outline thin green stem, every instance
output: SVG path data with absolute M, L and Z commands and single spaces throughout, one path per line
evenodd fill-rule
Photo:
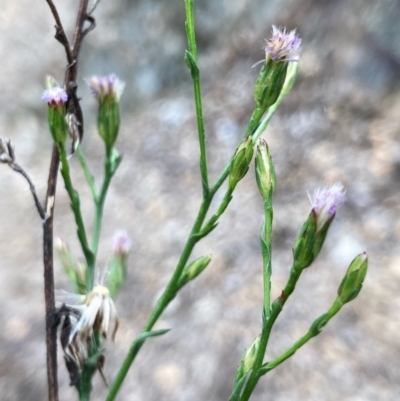
M 264 303 L 263 307 L 264 319 L 268 320 L 270 315 L 271 289 L 271 282 L 272 268 L 271 264 L 272 250 L 272 245 L 271 241 L 272 229 L 273 212 L 272 201 L 272 192 L 271 194 L 271 198 L 266 201 L 264 206 L 265 220 L 263 227 L 263 231 L 261 239 L 261 245 L 263 261 L 263 275 L 264 297 Z
M 294 290 L 297 282 L 303 270 L 304 269 L 295 269 L 293 264 L 289 279 L 281 295 L 272 303 L 270 315 L 268 319 L 263 319 L 263 328 L 261 336 L 260 346 L 256 361 L 253 370 L 240 399 L 240 401 L 248 401 L 261 376 L 260 369 L 266 350 L 272 328 L 283 307 L 287 300 Z
M 115 172 L 112 168 L 111 156 L 111 152 L 107 151 L 106 153 L 104 169 L 104 177 L 101 189 L 99 194 L 94 198 L 95 204 L 95 216 L 93 234 L 91 248 L 94 256 L 92 265 L 88 266 L 87 273 L 87 290 L 89 291 L 93 288 L 94 280 L 94 275 L 95 263 L 97 255 L 101 232 L 103 215 L 104 205 L 109 186 L 112 178 Z
M 186 20 L 186 31 L 189 49 L 192 59 L 191 72 L 193 83 L 195 104 L 196 110 L 199 143 L 200 147 L 200 167 L 203 189 L 203 194 L 204 198 L 208 194 L 209 188 L 207 163 L 206 144 L 204 124 L 203 116 L 202 103 L 200 77 L 200 73 L 197 64 L 197 52 L 195 31 L 194 10 L 194 0 L 185 0 Z
M 97 198 L 97 191 L 96 191 L 94 178 L 88 166 L 84 155 L 82 150 L 81 145 L 79 145 L 76 151 L 77 156 L 87 182 L 93 198 L 95 201 Z
M 319 334 L 324 326 L 339 312 L 343 305 L 338 298 L 331 307 L 328 312 L 322 315 L 317 319 L 313 323 L 307 333 L 303 336 L 297 341 L 287 350 L 278 357 L 272 361 L 263 365 L 259 372 L 260 376 L 272 370 L 282 363 L 290 357 L 299 349 L 304 345 L 311 339 Z
M 159 299 L 146 324 L 142 331 L 142 333 L 150 331 L 153 327 L 167 306 L 174 298 L 179 289 L 178 282 L 181 275 L 187 263 L 193 249 L 197 242 L 196 235 L 201 229 L 212 200 L 211 196 L 206 197 L 208 198 L 203 199 L 196 219 L 184 248 L 174 272 L 170 280 Z M 138 337 L 132 344 L 127 356 L 124 361 L 109 391 L 106 401 L 110 401 L 114 400 L 125 377 L 128 372 L 130 367 L 144 342 L 139 342 Z
M 63 146 L 59 146 L 60 159 L 61 163 L 61 173 L 64 181 L 65 187 L 69 196 L 71 204 L 71 208 L 74 214 L 75 220 L 77 227 L 77 234 L 88 266 L 94 263 L 94 256 L 88 244 L 86 232 L 83 219 L 80 208 L 80 202 L 78 193 L 73 186 L 70 174 L 70 171 L 66 151 Z

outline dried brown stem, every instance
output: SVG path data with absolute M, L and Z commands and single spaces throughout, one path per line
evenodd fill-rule
M 73 61 L 73 59 L 69 41 L 66 35 L 60 18 L 57 10 L 52 0 L 46 0 L 49 6 L 55 20 L 56 24 L 55 26 L 56 32 L 55 38 L 62 44 L 65 49 L 68 62 L 70 65 Z
M 45 208 L 47 218 L 43 224 L 43 251 L 45 294 L 46 322 L 47 371 L 48 381 L 48 395 L 49 401 L 58 401 L 57 358 L 57 324 L 55 304 L 54 289 L 53 250 L 53 225 L 55 197 L 59 164 L 59 153 L 56 145 L 54 144 L 49 172 Z M 66 51 L 67 55 L 68 66 L 65 73 L 64 86 L 67 90 L 73 111 L 78 121 L 81 139 L 83 135 L 83 117 L 78 98 L 76 95 L 76 82 L 79 50 L 85 34 L 83 30 L 84 24 L 88 18 L 87 14 L 88 0 L 81 0 L 80 2 L 76 24 L 71 49 L 63 28 L 57 11 L 52 0 L 46 0 L 56 21 L 56 39 L 62 43 Z
M 31 193 L 32 193 L 36 207 L 40 216 L 43 221 L 46 219 L 46 214 L 43 207 L 38 198 L 36 192 L 35 187 L 33 183 L 28 175 L 18 164 L 14 162 L 10 162 L 9 165 L 13 170 L 21 174 L 27 181 L 29 185 Z

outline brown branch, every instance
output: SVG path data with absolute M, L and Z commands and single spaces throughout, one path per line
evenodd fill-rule
M 48 183 L 45 206 L 45 210 L 47 217 L 43 224 L 43 253 L 45 294 L 46 326 L 47 367 L 48 385 L 48 395 L 49 401 L 58 401 L 57 358 L 57 316 L 55 307 L 54 284 L 53 253 L 53 225 L 55 198 L 58 172 L 59 166 L 59 153 L 56 145 L 54 143 L 53 147 L 48 179 Z M 56 39 L 60 41 L 66 50 L 67 56 L 68 66 L 65 73 L 64 86 L 67 91 L 78 121 L 81 139 L 83 135 L 83 116 L 76 93 L 76 82 L 79 50 L 84 36 L 82 33 L 85 21 L 87 20 L 87 14 L 88 0 L 81 0 L 80 4 L 74 34 L 72 51 L 71 49 L 56 8 L 51 0 L 46 0 L 51 10 L 56 22 Z
M 9 165 L 13 170 L 21 174 L 27 181 L 29 185 L 31 193 L 32 193 L 37 210 L 40 216 L 43 221 L 46 219 L 46 214 L 43 207 L 38 198 L 36 192 L 35 187 L 33 183 L 28 175 L 17 163 L 13 162 L 9 163 Z
M 73 58 L 68 38 L 67 37 L 57 10 L 52 0 L 46 0 L 49 6 L 55 20 L 56 24 L 55 26 L 56 32 L 55 38 L 58 41 L 62 44 L 65 49 L 68 62 L 70 65 L 73 61 Z

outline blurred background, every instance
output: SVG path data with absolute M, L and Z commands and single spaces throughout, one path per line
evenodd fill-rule
M 310 209 L 308 196 L 317 187 L 341 181 L 347 189 L 347 201 L 337 215 L 318 261 L 304 273 L 296 290 L 285 307 L 273 331 L 266 359 L 273 359 L 305 333 L 311 322 L 333 303 L 339 283 L 353 257 L 366 249 L 370 259 L 370 268 L 363 291 L 321 333 L 286 362 L 261 380 L 251 400 L 298 401 L 394 401 L 400 398 L 400 141 L 400 1 L 288 0 L 198 0 L 196 6 L 199 64 L 202 73 L 204 110 L 211 181 L 215 179 L 236 148 L 253 108 L 252 89 L 259 68 L 250 67 L 264 57 L 262 45 L 273 24 L 297 30 L 303 41 L 299 79 L 263 135 L 271 149 L 277 172 L 273 249 L 273 296 L 277 296 L 287 280 L 295 238 Z M 133 339 L 140 331 L 177 262 L 200 203 L 201 191 L 198 163 L 198 147 L 190 74 L 182 59 L 186 48 L 183 0 L 121 0 L 117 2 L 101 1 L 95 13 L 97 25 L 83 45 L 79 70 L 79 92 L 87 121 L 83 147 L 99 183 L 102 172 L 103 147 L 95 128 L 96 105 L 84 83 L 84 77 L 114 72 L 127 83 L 121 102 L 123 123 L 117 145 L 125 157 L 108 194 L 98 266 L 104 268 L 111 255 L 111 238 L 116 229 L 126 229 L 133 238 L 128 280 L 116 300 L 121 322 L 116 341 L 107 343 L 105 373 L 111 383 Z M 235 373 L 243 351 L 261 331 L 262 276 L 258 234 L 264 216 L 252 169 L 239 186 L 217 229 L 197 246 L 192 258 L 211 253 L 213 262 L 197 281 L 185 287 L 157 324 L 157 328 L 172 328 L 170 334 L 146 342 L 117 397 L 119 401 L 227 400 L 231 392 Z M 25 181 L 3 164 L 0 168 L 0 400 L 46 400 L 46 384 L 41 224 Z M 54 22 L 45 1 L 3 0 L 0 15 L 0 134 L 14 141 L 17 159 L 34 181 L 41 200 L 44 196 L 51 151 L 45 104 L 40 100 L 46 73 L 62 82 L 65 66 L 64 49 L 54 40 Z M 60 179 L 56 204 L 55 235 L 68 241 L 78 258 L 81 254 L 67 196 Z M 81 191 L 82 205 L 90 232 L 93 208 L 76 158 L 70 161 L 75 184 Z M 79 0 L 56 1 L 65 26 L 71 35 Z M 76 399 L 59 351 L 60 400 Z M 55 270 L 56 288 L 72 290 L 57 259 Z M 105 400 L 106 389 L 97 374 L 92 400 Z

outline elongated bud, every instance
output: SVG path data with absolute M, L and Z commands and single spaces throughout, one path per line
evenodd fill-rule
M 295 244 L 293 251 L 294 265 L 296 269 L 302 269 L 306 268 L 310 266 L 314 259 L 314 249 L 315 237 L 316 225 L 315 214 L 311 213 L 310 214 L 307 220 L 303 225 Z
M 265 112 L 271 106 L 276 102 L 283 88 L 285 81 L 289 62 L 294 62 L 298 61 L 298 56 L 300 49 L 301 41 L 294 30 L 286 33 L 286 29 L 280 29 L 273 25 L 271 38 L 267 40 L 265 51 L 265 62 L 261 69 L 255 85 L 254 93 L 254 97 L 257 107 Z
M 255 161 L 255 167 L 257 184 L 264 201 L 271 198 L 275 187 L 276 181 L 275 176 L 275 172 L 268 146 L 265 140 L 259 139 L 257 146 L 256 156 Z
M 110 295 L 114 299 L 118 291 L 124 283 L 126 279 L 127 273 L 127 267 L 128 255 L 132 245 L 132 240 L 126 231 L 120 230 L 115 233 L 113 237 L 113 256 L 109 265 L 108 272 L 108 279 Z
M 183 286 L 194 279 L 201 274 L 201 272 L 205 270 L 211 260 L 211 256 L 203 256 L 195 260 L 185 268 L 179 280 L 179 287 Z
M 235 188 L 237 184 L 246 174 L 249 168 L 253 155 L 253 141 L 251 136 L 244 139 L 236 150 L 234 155 L 230 172 L 229 181 L 229 186 L 231 189 Z
M 68 100 L 68 96 L 65 90 L 59 86 L 53 77 L 47 75 L 46 84 L 47 89 L 43 92 L 42 99 L 48 103 L 48 121 L 51 134 L 55 143 L 59 146 L 63 147 L 68 135 L 68 126 L 66 120 L 66 104 Z
M 338 297 L 343 304 L 351 301 L 356 298 L 361 290 L 367 272 L 368 266 L 368 258 L 365 252 L 356 257 L 351 263 L 338 289 Z
M 97 99 L 99 107 L 98 122 L 98 127 L 99 133 L 105 143 L 107 149 L 112 150 L 118 135 L 120 123 L 119 100 L 125 86 L 125 83 L 119 80 L 117 76 L 113 74 L 106 76 L 94 76 L 87 81 L 88 84 L 93 94 Z
M 86 294 L 87 268 L 86 263 L 77 261 L 72 253 L 69 248 L 67 243 L 58 237 L 55 242 L 55 247 L 57 251 L 62 265 L 73 286 L 76 293 L 82 294 Z
M 258 351 L 259 349 L 260 341 L 260 337 L 257 337 L 252 344 L 245 352 L 242 359 L 243 373 L 246 374 L 253 369 L 254 364 L 256 360 Z
M 330 187 L 319 188 L 315 191 L 313 200 L 312 201 L 312 209 L 310 214 L 313 214 L 316 221 L 316 236 L 314 246 L 314 258 L 318 255 L 321 249 L 330 226 L 335 216 L 337 211 L 344 202 L 345 200 L 345 191 L 341 183 L 337 183 Z

